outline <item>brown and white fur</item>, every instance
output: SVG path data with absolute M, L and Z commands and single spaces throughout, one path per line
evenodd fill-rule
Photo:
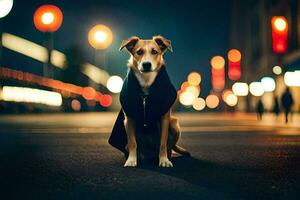
M 153 83 L 159 71 L 165 62 L 163 56 L 167 49 L 168 50 L 172 51 L 172 47 L 170 41 L 161 36 L 155 36 L 150 40 L 143 40 L 135 36 L 123 41 L 120 48 L 121 51 L 125 47 L 131 55 L 127 65 L 134 73 L 140 85 L 146 94 Z M 177 119 L 171 115 L 171 109 L 163 116 L 162 116 L 160 121 L 161 125 L 161 134 L 159 155 L 159 167 L 173 167 L 172 163 L 169 159 L 173 150 L 178 153 L 189 156 L 190 154 L 183 148 L 177 145 L 177 142 L 180 136 L 180 127 Z M 124 112 L 125 118 L 125 126 L 128 142 L 127 146 L 129 155 L 123 167 L 137 167 L 137 145 L 135 135 L 135 120 L 129 117 Z M 168 141 L 168 134 L 170 134 L 170 141 Z

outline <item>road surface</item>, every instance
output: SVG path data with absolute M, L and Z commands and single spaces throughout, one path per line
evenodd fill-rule
M 255 115 L 243 114 L 176 114 L 180 119 L 183 131 L 180 143 L 189 149 L 192 154 L 192 158 L 173 158 L 174 168 L 164 169 L 148 163 L 140 164 L 138 168 L 134 169 L 123 168 L 124 159 L 121 153 L 108 145 L 107 140 L 117 113 L 84 113 L 80 114 L 51 114 L 29 115 L 12 115 L 0 116 L 0 199 L 126 199 L 298 199 L 300 195 L 300 128 L 299 117 L 295 116 L 292 123 L 288 125 L 284 124 L 282 118 L 277 119 L 268 115 L 263 121 L 257 123 Z

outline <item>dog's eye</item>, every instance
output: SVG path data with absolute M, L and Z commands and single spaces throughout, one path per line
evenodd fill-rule
M 137 55 L 141 55 L 139 56 L 143 55 L 144 51 L 140 49 L 139 51 L 138 49 L 137 53 L 136 51 Z
M 151 53 L 155 55 L 155 54 L 159 53 L 154 49 L 152 49 Z

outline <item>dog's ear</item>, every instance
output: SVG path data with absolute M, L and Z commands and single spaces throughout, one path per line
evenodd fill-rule
M 123 40 L 119 49 L 121 51 L 125 46 L 127 50 L 131 53 L 137 42 L 138 42 L 139 38 L 135 36 L 133 36 L 127 39 L 128 40 Z
M 162 51 L 163 52 L 165 52 L 167 49 L 171 51 L 172 53 L 173 51 L 171 44 L 171 41 L 167 39 L 162 36 L 158 35 L 160 36 L 154 36 L 153 39 L 158 45 Z

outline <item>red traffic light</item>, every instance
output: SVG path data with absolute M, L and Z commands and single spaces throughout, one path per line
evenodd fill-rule
M 287 19 L 283 16 L 274 16 L 271 21 L 272 27 L 272 48 L 274 53 L 276 53 L 281 54 L 286 52 L 288 48 L 288 24 Z

